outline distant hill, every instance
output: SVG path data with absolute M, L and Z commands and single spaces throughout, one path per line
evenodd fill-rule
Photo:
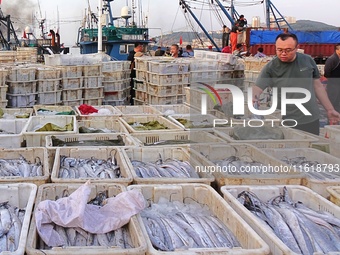
M 320 31 L 339 30 L 340 28 L 335 26 L 330 25 L 320 22 L 308 20 L 299 20 L 295 23 L 290 25 L 294 30 L 303 31 Z M 194 39 L 197 39 L 197 36 L 195 32 L 173 32 L 175 33 L 167 34 L 163 35 L 162 39 L 163 45 L 170 45 L 174 43 L 179 43 L 179 40 L 182 35 L 182 38 L 183 42 L 190 42 Z M 222 34 L 214 32 L 213 32 L 209 34 L 211 34 L 213 38 L 220 39 L 222 38 Z M 204 33 L 199 33 L 199 35 L 202 39 L 206 39 L 206 37 Z M 155 37 L 155 39 L 159 42 L 161 38 L 159 37 Z

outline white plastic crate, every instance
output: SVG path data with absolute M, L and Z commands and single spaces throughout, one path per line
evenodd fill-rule
M 63 87 L 62 86 L 61 78 L 57 79 L 50 79 L 38 80 L 37 83 L 37 91 L 40 92 L 50 92 L 54 91 L 59 90 Z
M 138 106 L 142 105 L 146 105 L 147 104 L 143 101 L 145 100 L 139 100 L 135 98 L 133 98 L 133 101 L 134 105 Z
M 135 95 L 134 99 L 136 99 L 144 102 L 148 102 L 148 93 L 144 91 L 135 90 Z
M 89 120 L 82 120 L 78 121 L 78 128 L 85 127 L 85 128 L 104 129 L 108 131 L 110 133 L 128 133 L 127 129 L 126 128 L 121 122 L 119 119 L 108 118 L 104 119 L 98 119 L 98 118 L 94 120 L 93 119 Z
M 103 87 L 99 87 L 95 88 L 84 88 L 83 91 L 83 96 L 84 100 L 100 98 L 103 97 Z
M 331 142 L 336 142 L 340 143 L 340 125 L 326 125 L 325 128 L 325 132 L 327 136 Z
M 204 130 L 208 131 L 212 131 L 214 127 L 214 120 L 217 119 L 215 116 L 208 114 L 204 115 L 200 114 L 176 114 L 172 115 L 169 115 L 168 118 L 177 125 L 181 127 L 185 130 L 191 131 L 196 130 L 200 130 L 204 131 Z M 217 125 L 220 126 L 227 126 L 227 124 L 220 124 L 222 125 Z M 181 123 L 181 121 L 186 121 L 186 123 Z
M 70 112 L 72 111 L 75 113 L 72 115 L 76 115 L 76 113 L 73 109 L 73 108 L 69 106 L 53 105 L 35 105 L 33 106 L 34 114 L 37 115 L 47 115 L 49 114 L 44 114 L 41 112 L 39 112 L 40 109 L 45 110 L 52 112 L 59 113 L 66 112 Z M 59 115 L 61 114 L 57 114 Z
M 279 255 L 287 254 L 296 255 L 292 250 L 287 247 L 273 232 L 271 228 L 260 220 L 249 211 L 245 206 L 238 202 L 236 198 L 239 193 L 243 191 L 250 191 L 263 201 L 267 201 L 270 199 L 283 193 L 283 188 L 286 187 L 291 198 L 295 202 L 301 202 L 306 206 L 316 211 L 325 211 L 340 219 L 340 208 L 311 190 L 302 186 L 290 185 L 286 186 L 280 185 L 274 185 L 272 186 L 225 186 L 221 188 L 224 198 L 227 202 L 257 233 L 269 246 L 272 254 Z M 332 254 L 332 252 L 326 254 Z M 319 254 L 318 252 L 313 254 Z
M 206 57 L 206 55 L 207 51 L 203 50 L 195 50 L 195 51 L 194 55 L 195 59 L 205 59 Z
M 62 101 L 63 105 L 68 106 L 75 106 L 83 104 L 83 99 L 80 99 L 76 100 L 64 100 Z
M 56 91 L 44 92 L 38 93 L 37 98 L 37 102 L 38 104 L 53 105 L 61 103 L 61 98 L 62 90 L 60 90 Z
M 236 140 L 232 138 L 234 132 L 234 128 L 230 127 L 231 128 L 215 128 L 214 133 L 218 136 L 230 143 L 248 143 L 253 145 L 259 148 L 306 148 L 311 147 L 312 143 L 317 141 L 317 139 L 304 133 L 300 133 L 299 131 L 290 128 L 282 127 L 272 127 L 275 129 L 280 129 L 284 135 L 284 139 L 276 140 Z
M 233 72 L 235 71 L 231 70 L 227 70 L 229 71 L 219 71 L 218 74 L 218 80 L 227 80 L 233 78 Z
M 5 86 L 6 84 L 7 79 L 8 71 L 7 69 L 2 69 L 1 67 L 0 72 L 0 86 Z
M 166 132 L 179 130 L 183 130 L 182 128 L 165 118 L 161 116 L 124 116 L 120 118 L 122 122 L 130 133 L 136 133 L 144 132 L 147 130 L 137 130 L 134 128 L 129 123 L 133 124 L 136 123 L 145 123 L 153 121 L 157 121 L 161 124 L 168 128 L 167 129 L 155 130 L 148 130 L 148 132 L 152 132 L 159 131 Z
M 161 60 L 157 61 L 152 61 L 148 62 L 148 67 L 149 71 L 153 73 L 166 74 L 172 74 L 187 73 L 189 70 L 189 62 L 184 62 L 186 61 L 181 62 L 177 62 L 172 60 Z
M 37 191 L 37 186 L 33 184 L 27 183 L 17 183 L 15 184 L 1 184 L 0 189 L 2 196 L 2 201 L 8 201 L 10 205 L 16 207 L 25 209 L 25 214 L 21 225 L 21 229 L 19 241 L 17 250 L 13 252 L 4 251 L 0 252 L 4 254 L 15 255 L 24 255 L 27 242 L 27 236 L 29 231 L 29 227 L 34 204 Z
M 168 159 L 172 160 L 187 161 L 195 170 L 195 166 L 199 166 L 206 165 L 206 161 L 194 159 L 190 156 L 190 152 L 187 148 L 175 147 L 159 147 L 155 148 L 147 147 L 142 148 L 126 148 L 122 150 L 126 156 L 128 166 L 133 178 L 133 183 L 140 184 L 162 184 L 185 183 L 203 183 L 209 185 L 214 181 L 214 177 L 210 173 L 202 172 L 198 172 L 199 178 L 176 178 L 166 177 L 142 178 L 137 175 L 131 162 L 132 160 L 136 160 L 144 162 L 153 163 L 162 158 L 164 161 Z
M 198 61 L 194 59 L 190 61 L 190 72 L 195 71 L 207 71 L 211 70 L 214 71 L 218 70 L 218 62 L 213 60 L 202 60 Z
M 153 104 L 160 105 L 178 104 L 183 104 L 185 100 L 185 96 L 183 95 L 162 96 L 156 96 L 148 94 L 147 103 L 150 104 L 155 105 Z
M 195 82 L 199 82 L 208 81 L 206 82 L 217 81 L 219 78 L 219 72 L 215 70 L 213 71 L 190 71 L 190 76 L 189 81 L 190 79 L 190 83 Z
M 45 67 L 37 67 L 36 72 L 36 79 L 40 80 L 53 79 L 60 79 L 61 77 L 61 70 L 60 68 L 44 66 Z
M 338 206 L 340 206 L 340 187 L 338 186 L 328 186 L 326 189 L 329 194 L 329 200 Z
M 81 100 L 83 97 L 83 90 L 81 89 L 64 89 L 62 92 L 62 100 L 65 101 L 70 101 Z
M 6 95 L 8 88 L 8 86 L 6 85 L 4 86 L 0 86 L 0 100 L 5 100 L 6 99 Z
M 121 100 L 128 97 L 130 94 L 130 88 L 125 88 L 125 89 L 118 91 L 104 92 L 104 100 L 112 101 L 113 100 Z
M 289 184 L 300 185 L 305 175 L 297 173 L 287 165 L 255 147 L 249 144 L 191 144 L 191 156 L 195 158 L 204 155 L 205 159 L 208 161 L 209 169 L 201 169 L 204 171 L 209 171 L 214 175 L 217 187 L 219 188 L 225 185 L 270 185 Z M 236 166 L 222 167 L 217 166 L 214 162 L 220 160 L 224 160 L 232 156 L 239 157 L 241 160 L 261 162 L 261 166 L 253 169 L 245 167 L 243 169 Z
M 123 80 L 130 79 L 130 75 L 131 71 L 130 70 L 126 71 L 126 70 L 124 71 L 119 71 L 107 72 L 103 72 L 103 81 L 108 82 L 110 81 L 113 82 L 120 80 Z
M 174 85 L 185 84 L 189 84 L 189 73 L 171 74 L 164 74 L 152 73 L 148 72 L 147 75 L 147 81 L 150 83 L 157 85 Z
M 147 86 L 148 86 L 147 82 L 143 81 L 143 82 L 135 80 L 134 81 L 134 89 L 137 90 L 145 92 L 147 92 Z
M 20 81 L 16 82 L 17 81 L 10 81 L 12 82 L 8 82 L 8 93 L 15 94 L 20 94 L 35 93 L 37 90 L 37 82 L 35 81 L 30 81 L 24 82 Z
M 297 173 L 302 173 L 302 174 L 310 172 L 320 173 L 325 172 L 332 171 L 333 174 L 338 174 L 338 178 L 334 179 L 329 179 L 321 180 L 315 179 L 307 175 L 303 182 L 303 185 L 311 189 L 320 195 L 324 197 L 329 196 L 326 190 L 327 186 L 340 185 L 340 163 L 339 159 L 327 153 L 312 148 L 284 149 L 274 149 L 264 149 L 263 151 L 281 161 L 284 159 L 287 159 L 299 157 L 305 157 L 309 161 L 316 161 L 319 163 L 318 168 L 319 169 L 306 166 L 300 168 L 297 166 L 294 168 Z M 328 167 L 333 169 L 328 171 Z
M 60 255 L 79 254 L 96 255 L 100 254 L 105 255 L 120 255 L 118 254 L 144 255 L 147 249 L 145 237 L 141 235 L 142 229 L 135 215 L 133 216 L 127 225 L 127 227 L 132 239 L 133 248 L 124 249 L 117 246 L 113 247 L 101 246 L 81 246 L 53 247 L 50 249 L 44 249 L 38 245 L 42 243 L 37 232 L 35 221 L 35 217 L 32 217 L 32 219 L 27 240 L 26 251 L 27 255 L 37 255 L 42 253 L 48 255 Z M 36 204 L 48 199 L 49 200 L 55 201 L 57 197 L 62 197 L 66 189 L 70 193 L 74 192 L 82 184 L 67 184 L 57 183 L 55 184 L 47 184 L 39 187 L 36 200 Z M 104 192 L 108 194 L 108 197 L 114 197 L 127 190 L 124 186 L 117 184 L 104 184 L 96 183 L 91 185 L 91 190 L 90 199 L 94 199 L 99 192 Z
M 104 87 L 104 92 L 108 92 L 122 90 L 128 88 L 130 88 L 130 79 L 125 79 L 125 80 L 107 81 L 103 81 L 102 84 Z
M 84 77 L 83 78 L 83 87 L 86 88 L 98 88 L 103 86 L 102 81 L 103 78 L 100 76 L 86 76 Z
M 23 182 L 28 183 L 32 183 L 38 186 L 48 182 L 50 177 L 49 160 L 48 153 L 46 148 L 7 148 L 3 149 L 0 149 L 0 159 L 10 160 L 11 159 L 19 159 L 23 157 L 30 163 L 42 163 L 42 176 L 31 177 L 11 176 L 0 176 L 0 183 L 3 184 L 16 183 Z
M 83 77 L 78 77 L 80 78 L 63 78 L 62 81 L 62 85 L 63 89 L 78 89 L 83 87 Z
M 76 118 L 75 116 L 61 115 L 63 116 L 31 116 L 23 130 L 23 134 L 26 141 L 27 147 L 45 146 L 45 135 L 72 134 L 77 134 L 78 130 Z M 48 123 L 51 123 L 58 126 L 62 128 L 67 125 L 72 124 L 72 131 L 51 131 L 35 132 L 36 129 L 43 126 Z
M 18 148 L 23 147 L 23 140 L 22 131 L 28 120 L 29 119 L 0 119 L 0 130 L 11 133 L 12 134 L 4 134 L 0 133 L 0 147 L 3 148 Z
M 219 62 L 218 60 L 218 65 L 217 69 L 220 71 L 229 71 L 234 70 L 235 65 L 234 64 L 230 64 L 228 61 L 220 60 Z
M 73 65 L 69 66 L 63 66 L 62 69 L 62 77 L 65 78 L 77 78 L 82 76 L 82 74 L 83 66 L 77 65 Z
M 101 64 L 98 64 L 94 65 L 84 65 L 83 68 L 83 76 L 101 76 L 102 74 L 102 66 Z
M 90 120 L 94 117 L 118 117 L 122 115 L 122 113 L 117 109 L 112 106 L 108 105 L 90 105 L 93 107 L 98 110 L 103 109 L 109 110 L 109 112 L 107 115 L 106 112 L 103 114 L 96 113 L 87 115 L 82 113 L 79 109 L 79 105 L 75 107 L 78 116 L 80 116 L 80 119 L 90 119 Z
M 103 104 L 106 105 L 114 106 L 129 105 L 130 103 L 127 98 L 126 99 L 118 100 L 110 100 L 112 101 L 107 100 L 103 100 Z
M 121 112 L 123 116 L 128 115 L 161 115 L 161 114 L 155 107 L 151 106 L 143 105 L 145 106 L 118 106 L 114 108 L 116 108 Z
M 136 71 L 136 75 L 135 79 L 139 81 L 147 81 L 148 79 L 148 73 L 146 71 L 142 71 L 137 69 L 134 71 Z
M 21 107 L 31 107 L 36 103 L 36 99 L 37 93 L 23 94 L 11 94 L 7 93 L 8 105 L 8 107 L 20 108 Z
M 140 215 L 138 215 L 138 219 L 142 227 L 142 233 L 146 238 L 148 249 L 147 254 L 153 255 L 178 254 L 184 255 L 191 254 L 207 254 L 218 255 L 227 254 L 234 255 L 238 254 L 247 255 L 269 254 L 269 247 L 230 206 L 223 199 L 212 187 L 204 184 L 178 184 L 166 185 L 162 184 L 154 185 L 132 185 L 128 186 L 128 190 L 136 189 L 141 191 L 145 198 L 150 204 L 159 202 L 160 198 L 164 198 L 171 202 L 177 201 L 185 204 L 198 203 L 207 206 L 213 214 L 222 221 L 224 225 L 230 229 L 240 243 L 242 247 L 236 247 L 232 249 L 228 248 L 193 248 L 178 250 L 171 252 L 164 252 L 156 250 L 152 245 L 145 228 Z
M 33 113 L 33 109 L 31 108 L 6 108 L 2 109 L 4 113 L 3 118 L 4 119 L 16 119 L 14 118 L 23 119 L 28 119 Z
M 180 104 L 176 105 L 151 105 L 163 114 L 161 115 L 170 116 L 168 115 L 179 114 L 197 114 L 201 113 L 197 110 L 187 105 L 183 104 Z
M 46 136 L 46 148 L 50 150 L 51 151 L 55 150 L 59 147 L 58 144 L 53 144 L 53 139 L 56 139 L 61 141 L 65 143 L 73 143 L 78 142 L 80 143 L 76 145 L 62 146 L 65 147 L 91 147 L 92 149 L 98 147 L 103 147 L 102 145 L 98 144 L 98 146 L 96 146 L 95 142 L 94 142 L 89 146 L 83 146 L 85 145 L 85 141 L 97 141 L 100 143 L 100 141 L 104 141 L 117 140 L 119 135 L 123 140 L 124 144 L 124 146 L 138 146 L 138 144 L 129 134 L 123 133 L 93 133 L 91 134 L 83 134 L 65 135 L 61 134 L 61 135 L 54 134 L 56 135 L 50 135 Z
M 189 131 L 191 132 L 183 131 L 176 131 L 166 132 L 158 131 L 160 132 L 147 133 L 149 132 L 133 133 L 130 135 L 138 142 L 140 146 L 178 146 L 181 144 L 186 145 L 205 144 L 226 143 L 223 139 L 217 137 L 205 131 Z
M 183 95 L 185 94 L 185 90 L 183 89 L 188 85 L 184 84 L 180 84 L 176 85 L 177 84 L 167 85 L 162 85 L 150 83 L 148 84 L 147 85 L 147 90 L 148 94 L 156 96 L 168 96 Z
M 122 71 L 129 70 L 131 61 L 109 61 L 107 62 L 102 62 L 102 73 L 107 72 Z
M 9 69 L 8 74 L 8 79 L 9 81 L 20 82 L 27 82 L 31 81 L 36 80 L 36 68 L 34 67 L 19 66 L 17 67 L 13 67 Z
M 107 183 L 112 182 L 126 186 L 133 181 L 132 175 L 126 161 L 125 155 L 121 151 L 119 148 L 113 147 L 101 147 L 91 148 L 87 147 L 79 148 L 61 147 L 63 148 L 57 148 L 55 153 L 54 162 L 51 175 L 51 181 L 54 183 L 83 183 L 87 181 L 87 180 L 91 180 L 91 183 Z M 117 178 L 96 178 L 92 177 L 82 178 L 63 178 L 59 177 L 60 169 L 60 157 L 63 156 L 79 159 L 90 159 L 92 158 L 100 160 L 111 160 L 116 159 L 117 164 L 120 168 L 120 173 L 121 177 Z
M 103 103 L 103 97 L 97 97 L 99 98 L 84 99 L 83 102 L 84 104 L 91 105 L 102 105 Z
M 148 61 L 152 61 L 158 58 L 156 57 L 148 57 L 142 56 L 144 57 L 135 57 L 135 68 L 142 71 L 148 71 Z M 160 59 L 159 57 L 158 59 Z

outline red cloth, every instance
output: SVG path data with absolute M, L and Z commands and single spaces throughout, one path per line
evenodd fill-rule
M 86 104 L 83 104 L 78 107 L 78 108 L 82 115 L 87 115 L 91 113 L 97 113 L 98 111 L 97 109 L 91 106 Z
M 231 48 L 230 46 L 225 46 L 222 50 L 221 52 L 224 53 L 232 53 Z

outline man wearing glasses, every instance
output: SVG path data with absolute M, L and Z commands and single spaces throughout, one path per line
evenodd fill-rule
M 275 41 L 277 57 L 268 63 L 261 71 L 252 90 L 253 94 L 253 101 L 256 102 L 263 90 L 268 87 L 278 87 L 278 106 L 279 110 L 281 106 L 281 89 L 291 87 L 307 89 L 310 93 L 311 97 L 308 102 L 302 104 L 308 111 L 311 115 L 305 115 L 295 104 L 287 104 L 287 111 L 283 119 L 287 119 L 286 124 L 293 126 L 296 125 L 294 128 L 319 135 L 319 111 L 317 98 L 327 112 L 327 116 L 330 122 L 336 122 L 340 120 L 340 115 L 333 107 L 322 84 L 319 79 L 320 75 L 317 67 L 313 59 L 308 55 L 297 52 L 298 44 L 298 40 L 295 34 L 287 33 L 282 33 L 277 36 Z M 300 99 L 306 96 L 302 93 L 287 93 L 287 99 Z M 294 121 L 290 124 L 287 123 L 289 119 Z

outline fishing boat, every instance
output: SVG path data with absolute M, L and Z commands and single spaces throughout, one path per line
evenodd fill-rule
M 91 13 L 90 18 L 79 28 L 78 33 L 77 44 L 80 48 L 80 54 L 88 54 L 100 52 L 103 52 L 111 56 L 112 59 L 119 60 L 126 60 L 130 50 L 133 50 L 135 43 L 141 43 L 146 45 L 152 41 L 149 38 L 149 28 L 138 26 L 134 20 L 134 15 L 129 6 L 124 6 L 121 10 L 121 17 L 113 17 L 111 3 L 113 0 L 99 1 L 98 15 Z M 113 21 L 120 18 L 125 19 L 125 26 L 115 26 Z M 132 22 L 128 22 L 130 18 L 132 18 Z

